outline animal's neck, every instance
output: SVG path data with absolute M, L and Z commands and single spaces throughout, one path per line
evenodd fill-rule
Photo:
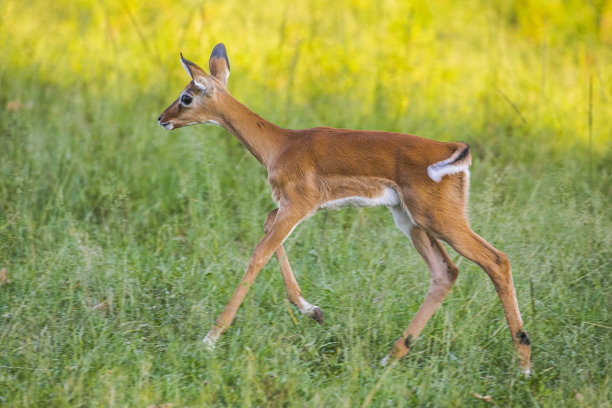
M 268 169 L 272 159 L 284 144 L 289 132 L 264 119 L 250 110 L 244 105 L 227 93 L 223 97 L 223 108 L 219 115 L 219 124 L 237 137 L 240 141 L 258 161 Z

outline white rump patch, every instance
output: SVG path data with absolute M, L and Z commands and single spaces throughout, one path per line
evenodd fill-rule
M 465 172 L 467 177 L 470 175 L 469 170 L 469 162 L 465 163 L 457 164 L 452 164 L 462 153 L 464 149 L 460 149 L 455 152 L 447 159 L 438 162 L 428 166 L 427 171 L 429 177 L 436 182 L 440 182 L 443 176 L 448 175 Z
M 347 206 L 362 207 L 372 207 L 381 206 L 394 207 L 400 205 L 400 199 L 396 190 L 392 188 L 387 187 L 380 196 L 371 198 L 360 196 L 352 196 L 334 200 L 323 203 L 319 208 L 336 209 Z
M 443 162 L 447 162 L 450 160 L 445 160 L 429 166 L 427 171 L 430 178 L 436 182 L 440 182 L 443 176 L 447 175 L 454 174 L 461 172 L 465 172 L 468 177 L 470 176 L 469 169 L 469 164 L 453 165 L 448 165 Z

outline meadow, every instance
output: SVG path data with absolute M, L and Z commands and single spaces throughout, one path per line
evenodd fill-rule
M 268 407 L 559 406 L 612 407 L 612 113 L 612 1 L 359 1 L 259 2 L 251 1 L 29 1 L 0 1 L 0 271 L 0 376 L 0 406 Z M 157 125 L 157 117 L 189 81 L 179 62 L 179 52 L 205 68 L 213 45 L 225 42 L 231 65 L 228 91 L 258 114 L 284 128 L 323 126 L 396 131 L 442 140 L 461 140 L 470 144 L 473 158 L 469 212 L 473 229 L 509 256 L 521 310 L 532 345 L 532 377 L 521 376 L 496 290 L 480 268 L 449 250 L 460 270 L 459 278 L 406 359 L 386 369 L 378 365 L 417 310 L 429 286 L 428 269 L 385 208 L 320 212 L 299 226 L 284 245 L 306 299 L 323 309 L 324 325 L 307 318 L 287 303 L 278 265 L 275 258 L 261 271 L 232 324 L 211 354 L 200 342 L 230 297 L 262 232 L 266 213 L 274 208 L 263 168 L 233 136 L 220 128 L 202 125 L 169 132 Z

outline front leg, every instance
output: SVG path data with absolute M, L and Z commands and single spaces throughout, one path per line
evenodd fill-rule
M 220 336 L 229 326 L 234 318 L 239 307 L 261 268 L 267 263 L 274 252 L 282 243 L 297 224 L 306 215 L 287 207 L 288 208 L 280 208 L 273 223 L 252 254 L 248 267 L 233 295 L 221 314 L 218 317 L 203 341 L 209 348 L 213 347 L 215 342 Z
M 282 276 L 288 299 L 303 314 L 322 324 L 322 312 L 319 307 L 308 302 L 303 296 L 300 288 L 293 273 L 286 254 L 282 244 L 276 249 L 275 254 L 280 266 Z M 264 226 L 264 232 L 267 233 L 270 228 L 274 223 L 278 210 L 277 208 L 268 213 Z

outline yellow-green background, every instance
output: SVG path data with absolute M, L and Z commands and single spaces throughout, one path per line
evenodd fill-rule
M 226 43 L 232 67 L 231 92 L 258 110 L 290 125 L 300 109 L 312 112 L 311 124 L 347 122 L 356 126 L 379 125 L 400 130 L 406 116 L 440 122 L 444 138 L 451 138 L 456 126 L 468 121 L 480 134 L 504 115 L 522 123 L 510 100 L 531 130 L 547 132 L 545 140 L 561 148 L 573 147 L 574 141 L 588 142 L 589 83 L 593 82 L 593 142 L 598 148 L 610 145 L 610 71 L 612 36 L 612 3 L 604 1 L 375 1 L 242 2 L 84 1 L 60 1 L 2 2 L 1 6 L 2 67 L 5 75 L 30 76 L 37 82 L 67 87 L 86 83 L 87 90 L 135 99 L 134 92 L 157 93 L 179 88 L 186 77 L 177 64 L 179 51 L 204 65 L 213 46 L 218 42 Z M 335 112 L 313 106 L 321 102 L 335 106 L 350 105 Z M 341 113 L 348 110 L 354 117 L 350 120 Z M 287 111 L 287 100 L 296 108 L 291 112 Z

